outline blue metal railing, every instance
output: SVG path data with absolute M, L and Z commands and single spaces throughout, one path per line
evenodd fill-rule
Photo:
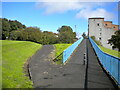
M 119 86 L 120 84 L 120 58 L 113 56 L 103 52 L 94 41 L 90 38 L 89 39 L 98 57 L 100 62 L 108 73 L 109 73 L 109 75 L 113 77 Z
M 81 38 L 78 40 L 66 49 L 63 51 L 63 63 L 67 61 L 67 60 L 77 47 L 81 42 L 83 39 L 84 38 Z

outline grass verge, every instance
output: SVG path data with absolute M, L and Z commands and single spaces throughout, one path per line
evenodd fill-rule
M 65 49 L 68 48 L 70 45 L 72 45 L 72 44 L 55 44 L 54 46 L 55 46 L 55 50 L 56 50 L 55 55 L 57 57 L 58 55 L 59 57 L 57 58 L 59 60 L 56 62 L 57 64 L 61 64 L 62 63 L 62 55 L 60 55 Z M 60 55 L 60 56 L 59 55 Z
M 113 56 L 118 57 L 120 58 L 120 52 L 106 48 L 99 45 L 100 49 L 104 52 Z
M 27 41 L 13 41 L 5 40 L 1 40 L 0 42 L 2 42 L 2 87 L 5 88 L 32 88 L 32 81 L 29 80 L 29 77 L 25 76 L 24 69 L 24 65 L 28 58 L 34 54 L 41 46 L 40 44 L 35 43 Z

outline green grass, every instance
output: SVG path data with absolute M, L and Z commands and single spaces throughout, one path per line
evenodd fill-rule
M 120 52 L 106 48 L 99 45 L 100 49 L 104 52 L 108 54 L 112 55 L 116 57 L 120 57 Z
M 24 67 L 23 69 L 25 63 L 29 57 L 33 55 L 39 48 L 40 50 L 41 45 L 39 44 L 27 41 L 13 41 L 5 40 L 1 40 L 0 42 L 2 42 L 2 87 L 5 88 L 31 88 L 33 84 L 32 81 L 29 80 L 29 77 L 25 76 L 25 72 Z
M 0 90 L 2 90 L 2 42 L 0 42 Z
M 63 51 L 71 45 L 73 44 L 55 44 L 55 48 L 56 52 L 55 51 L 55 56 L 59 56 Z M 62 62 L 62 55 L 56 59 L 58 59 L 60 60 L 55 63 L 59 64 L 63 63 Z

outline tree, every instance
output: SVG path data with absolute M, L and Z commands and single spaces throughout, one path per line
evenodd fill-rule
M 113 50 L 114 48 L 118 48 L 118 51 L 120 51 L 120 30 L 119 30 L 115 32 L 115 35 L 113 35 L 112 34 L 111 39 L 108 40 L 108 44 L 112 45 Z
M 46 31 L 44 31 L 43 34 L 44 35 L 43 40 L 43 44 L 54 44 L 58 42 L 58 38 L 55 33 Z
M 84 31 L 82 35 L 83 38 L 87 38 L 87 37 Z
M 10 27 L 9 21 L 5 18 L 3 18 L 2 21 L 2 37 L 3 35 L 2 39 L 7 39 L 5 38 L 9 37 L 9 33 L 11 28 Z
M 2 39 L 8 39 L 6 38 L 11 39 L 11 35 L 12 37 L 11 33 L 12 31 L 21 30 L 26 28 L 27 27 L 18 21 L 16 19 L 15 21 L 6 19 L 7 18 L 0 18 L 0 22 L 2 22 L 2 30 L 1 28 L 2 32 Z
M 97 45 L 101 45 L 102 46 L 101 42 L 98 40 L 96 40 L 95 36 L 91 36 L 91 37 Z
M 13 40 L 19 40 L 26 41 L 30 41 L 38 43 L 40 43 L 40 41 L 39 41 L 41 38 L 41 32 L 39 28 L 35 27 L 28 27 L 28 28 L 20 30 L 16 30 L 11 32 L 11 36 Z
M 74 32 L 73 31 L 71 27 L 69 26 L 63 26 L 57 30 L 59 32 L 59 36 L 58 39 L 59 37 L 59 42 L 62 43 L 73 43 L 75 38 L 76 38 L 76 33 Z

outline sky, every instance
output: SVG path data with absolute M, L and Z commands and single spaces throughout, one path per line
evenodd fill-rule
M 2 18 L 5 18 L 13 20 L 17 20 L 24 24 L 28 27 L 31 26 L 36 27 L 36 26 L 40 28 L 43 31 L 51 31 L 57 33 L 57 29 L 64 25 L 70 26 L 73 30 L 73 31 L 77 33 L 78 36 L 82 34 L 83 32 L 87 32 L 88 28 L 88 18 L 95 17 L 104 17 L 105 19 L 105 21 L 113 21 L 114 24 L 118 24 L 118 2 L 81 2 L 78 0 L 71 1 L 65 0 L 63 0 L 67 2 L 51 2 L 44 0 L 40 1 L 28 2 L 13 2 L 15 1 L 7 2 L 2 2 Z M 75 27 L 76 25 L 76 29 Z

